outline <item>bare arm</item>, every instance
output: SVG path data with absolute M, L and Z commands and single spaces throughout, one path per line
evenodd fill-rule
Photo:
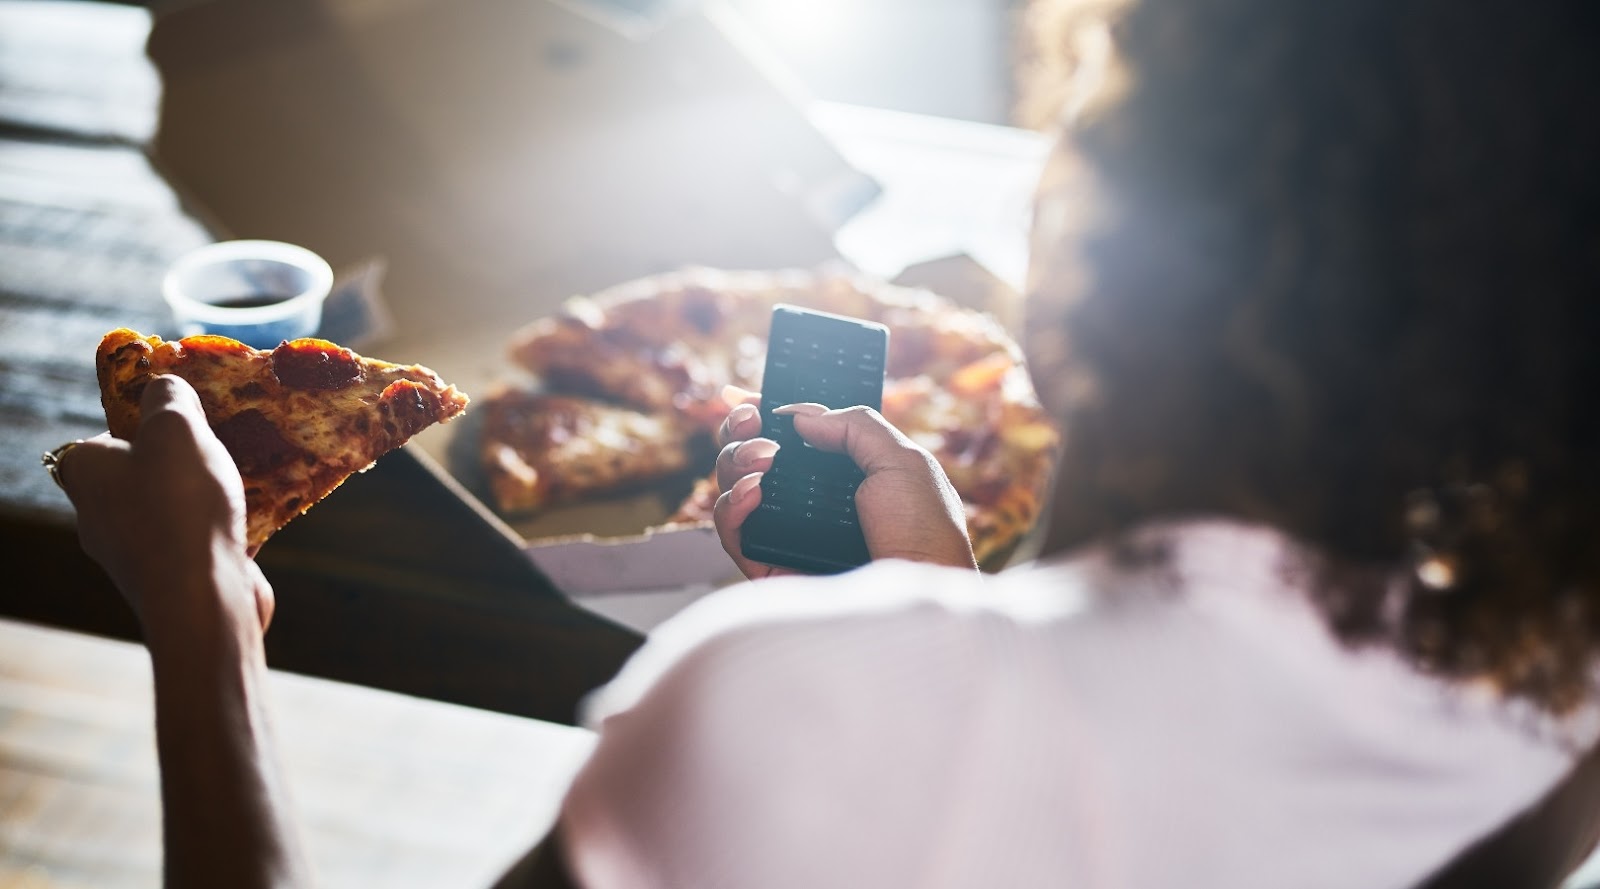
M 155 679 L 156 719 L 164 818 L 165 884 L 169 887 L 235 886 L 242 887 L 282 887 L 310 885 L 309 874 L 291 816 L 275 754 L 269 716 L 262 696 L 266 670 L 259 632 L 198 631 L 166 644 L 150 646 Z M 230 571 L 218 571 L 198 582 L 215 586 L 218 596 L 227 585 L 243 585 L 249 581 Z
M 79 537 L 86 551 L 104 567 L 139 617 L 153 663 L 165 838 L 165 882 L 168 887 L 287 887 L 310 885 L 308 866 L 288 811 L 262 692 L 266 671 L 261 638 L 274 607 L 271 589 L 244 547 L 244 498 L 238 470 L 207 425 L 194 390 L 176 377 L 159 377 L 147 387 L 142 403 L 143 421 L 134 444 L 103 436 L 73 448 L 61 459 L 61 480 L 78 511 Z

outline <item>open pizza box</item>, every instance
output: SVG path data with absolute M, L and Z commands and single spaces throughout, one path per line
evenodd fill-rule
M 165 81 L 162 116 L 151 159 L 219 235 L 280 239 L 310 247 L 339 270 L 381 256 L 389 267 L 382 291 L 394 321 L 393 334 L 367 352 L 377 357 L 427 364 L 469 394 L 483 394 L 516 375 L 504 349 L 512 330 L 557 310 L 567 297 L 692 264 L 738 269 L 812 268 L 837 261 L 833 230 L 876 195 L 877 185 L 848 165 L 799 110 L 794 93 L 741 32 L 740 22 L 718 6 L 611 0 L 200 0 L 157 17 L 148 48 Z M 478 509 L 489 526 L 515 540 L 559 587 L 576 596 L 704 589 L 730 579 L 733 569 L 709 528 L 641 533 L 671 513 L 675 491 L 655 491 L 561 509 L 511 523 L 489 510 L 475 463 L 471 410 L 465 418 L 419 435 L 410 448 Z M 923 269 L 918 284 L 973 281 L 972 263 L 957 260 L 944 271 Z

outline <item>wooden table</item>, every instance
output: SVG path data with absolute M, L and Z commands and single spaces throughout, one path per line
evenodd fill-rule
M 276 753 L 318 886 L 407 888 L 487 886 L 550 828 L 571 777 L 587 756 L 594 736 L 586 731 L 272 671 L 264 689 L 273 709 Z M 161 885 L 161 821 L 150 665 L 142 650 L 130 644 L 0 620 L 0 887 L 35 889 L 152 889 Z
M 142 10 L 92 4 L 0 2 L 0 437 L 0 566 L 0 614 L 122 638 L 137 638 L 137 625 L 105 577 L 77 546 L 70 505 L 39 467 L 39 454 L 58 443 L 104 431 L 92 361 L 99 336 L 119 325 L 161 333 L 171 324 L 158 292 L 161 271 L 177 255 L 210 239 L 202 226 L 188 216 L 137 147 L 153 126 L 158 85 L 141 51 L 148 20 Z M 279 597 L 278 613 L 267 641 L 269 663 L 279 668 L 547 720 L 572 722 L 580 696 L 609 678 L 641 641 L 639 636 L 574 606 L 459 498 L 425 463 L 403 450 L 391 454 L 274 537 L 258 559 Z

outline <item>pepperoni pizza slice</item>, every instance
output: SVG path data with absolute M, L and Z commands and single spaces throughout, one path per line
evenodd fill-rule
M 234 458 L 243 480 L 247 507 L 247 546 L 258 547 L 279 528 L 314 505 L 348 478 L 429 425 L 451 419 L 464 409 L 469 399 L 425 367 L 400 365 L 363 357 L 328 341 L 311 339 L 288 341 L 271 350 L 259 350 L 221 336 L 194 336 L 171 342 L 120 328 L 105 335 L 97 351 L 96 366 L 108 426 L 113 435 L 130 441 L 138 429 L 140 397 L 151 376 L 173 373 L 195 387 L 214 432 Z
M 690 421 L 675 412 L 648 413 L 579 397 L 503 389 L 490 395 L 486 404 L 482 455 L 490 489 L 499 508 L 506 514 L 526 513 L 556 503 L 655 481 L 686 470 L 695 451 Z

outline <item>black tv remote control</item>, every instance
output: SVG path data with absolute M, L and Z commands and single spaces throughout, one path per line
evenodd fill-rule
M 854 494 L 865 475 L 847 455 L 822 451 L 805 443 L 794 429 L 792 417 L 774 415 L 773 409 L 792 403 L 815 402 L 833 409 L 861 405 L 880 410 L 889 330 L 883 325 L 781 304 L 774 309 L 762 389 L 763 435 L 781 446 L 761 482 L 762 502 L 744 523 L 741 533 L 742 555 L 753 560 L 815 574 L 841 573 L 871 561 L 856 511 Z

